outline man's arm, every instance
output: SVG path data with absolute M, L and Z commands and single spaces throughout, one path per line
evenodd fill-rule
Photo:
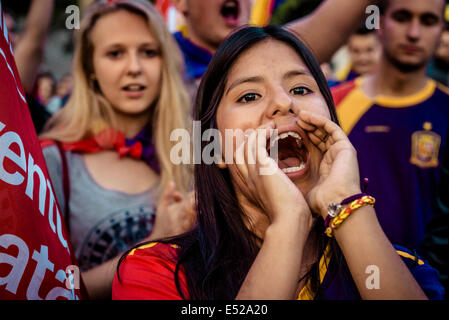
M 296 32 L 306 43 L 312 50 L 319 63 L 328 62 L 332 56 L 347 40 L 351 33 L 355 31 L 364 18 L 366 9 L 369 5 L 376 4 L 379 0 L 325 0 L 314 12 L 306 17 L 296 20 L 286 25 L 286 27 Z
M 25 22 L 24 30 L 20 34 L 15 44 L 14 53 L 16 63 L 23 87 L 27 93 L 31 92 L 39 67 L 43 59 L 45 42 L 49 28 L 53 12 L 54 4 L 54 0 L 32 0 Z

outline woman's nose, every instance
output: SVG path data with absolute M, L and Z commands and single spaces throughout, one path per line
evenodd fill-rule
M 140 75 L 141 71 L 142 73 L 142 68 L 140 59 L 137 53 L 132 53 L 129 58 L 128 65 L 128 74 L 132 76 L 135 76 Z
M 294 104 L 292 98 L 288 93 L 283 90 L 282 91 L 278 91 L 273 98 L 268 109 L 268 117 L 272 118 L 277 116 L 286 115 L 290 113 L 296 116 L 298 113 Z

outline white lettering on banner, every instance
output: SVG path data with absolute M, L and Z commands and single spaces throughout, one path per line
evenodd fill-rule
M 55 287 L 47 294 L 46 299 L 47 300 L 55 300 L 59 297 L 65 297 L 69 300 L 80 300 L 75 296 L 74 289 L 71 289 L 71 291 L 65 289 L 61 287 Z M 67 283 L 68 279 L 66 274 L 63 270 L 59 270 L 56 274 L 55 278 L 62 283 Z
M 8 275 L 4 277 L 0 277 L 0 286 L 6 283 L 6 290 L 14 294 L 16 294 L 17 289 L 27 264 L 29 256 L 29 252 L 28 248 L 26 244 L 22 239 L 10 234 L 5 234 L 0 236 L 0 247 L 7 249 L 9 246 L 14 245 L 19 249 L 17 257 L 13 257 L 0 252 L 0 264 L 4 263 L 12 266 L 12 269 Z
M 4 163 L 5 158 L 9 159 L 19 166 L 23 171 L 26 171 L 26 160 L 24 154 L 25 154 L 23 145 L 19 135 L 14 132 L 8 132 L 1 136 L 0 137 L 0 164 Z M 24 180 L 24 176 L 17 171 L 13 173 L 8 173 L 5 169 L 3 165 L 0 165 L 0 179 L 11 185 L 20 185 Z M 19 147 L 19 154 L 17 154 L 9 148 L 13 144 L 17 144 Z
M 32 257 L 37 263 L 36 267 L 31 280 L 28 287 L 26 295 L 27 295 L 27 299 L 32 300 L 43 300 L 39 297 L 38 292 L 44 278 L 47 269 L 53 272 L 54 268 L 54 264 L 48 260 L 48 247 L 41 245 L 41 253 L 34 251 Z
M 9 131 L 0 136 L 0 180 L 14 186 L 21 185 L 25 179 L 23 175 L 17 171 L 13 173 L 7 172 L 4 166 L 5 157 L 9 159 L 19 167 L 25 174 L 28 170 L 27 179 L 27 184 L 25 194 L 33 201 L 34 187 L 34 173 L 38 174 L 40 180 L 39 199 L 39 209 L 42 215 L 45 216 L 46 198 L 46 191 L 42 191 L 42 188 L 48 188 L 49 194 L 49 200 L 48 221 L 53 232 L 57 234 L 59 240 L 63 247 L 67 249 L 68 253 L 70 254 L 68 243 L 62 234 L 62 221 L 58 207 L 55 204 L 55 199 L 53 191 L 51 187 L 50 181 L 44 178 L 41 168 L 36 164 L 34 164 L 34 160 L 30 153 L 28 158 L 29 164 L 27 168 L 24 146 L 21 139 L 17 133 Z M 19 155 L 9 148 L 14 144 L 18 145 L 19 149 Z M 6 125 L 0 122 L 0 134 L 4 129 Z M 54 223 L 54 211 L 56 211 L 56 227 Z
M 42 215 L 44 215 L 45 206 L 46 190 L 46 180 L 44 174 L 39 166 L 34 164 L 34 160 L 30 152 L 28 159 L 28 169 L 27 184 L 25 194 L 33 201 L 34 183 L 34 173 L 38 174 L 40 184 L 39 185 L 39 209 Z
M 18 83 L 15 76 L 13 71 L 7 60 L 6 56 L 3 50 L 0 47 L 0 54 L 3 58 L 9 71 L 10 71 L 11 75 L 12 76 L 15 83 L 16 89 L 22 101 L 26 103 L 26 100 L 24 96 L 20 91 L 18 84 Z M 10 48 L 11 50 L 11 47 Z
M 4 277 L 0 277 L 0 286 L 6 284 L 5 289 L 11 293 L 16 294 L 19 285 L 26 267 L 28 267 L 29 257 L 29 248 L 21 238 L 11 234 L 5 234 L 0 236 L 0 246 L 6 249 L 11 246 L 16 246 L 18 250 L 17 258 L 4 253 L 0 253 L 0 264 L 7 264 L 12 266 L 11 272 Z M 47 269 L 53 272 L 54 268 L 54 264 L 48 259 L 48 247 L 42 244 L 39 252 L 35 250 L 32 255 L 32 259 L 37 262 L 30 282 L 27 287 L 26 293 L 27 299 L 34 300 L 43 300 L 38 294 L 46 274 Z M 71 300 L 80 300 L 71 286 L 71 291 L 62 287 L 53 287 L 48 293 L 45 298 L 47 300 L 54 300 L 61 297 Z M 62 283 L 67 283 L 67 275 L 64 270 L 56 270 L 55 279 Z

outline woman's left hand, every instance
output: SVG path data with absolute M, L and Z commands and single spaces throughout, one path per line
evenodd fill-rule
M 297 123 L 302 128 L 306 131 L 310 140 L 323 154 L 321 162 L 319 165 L 319 179 L 317 183 L 308 194 L 306 199 L 312 211 L 319 214 L 324 218 L 327 216 L 328 207 L 331 202 L 339 203 L 344 199 L 355 194 L 360 193 L 360 184 L 358 164 L 356 151 L 343 131 L 338 125 L 331 120 L 319 115 L 306 111 L 301 111 Z
M 187 195 L 183 195 L 177 191 L 174 182 L 170 182 L 163 194 L 159 202 L 156 212 L 155 224 L 152 233 L 144 241 L 148 241 L 160 238 L 170 237 L 178 235 L 188 231 L 194 227 L 196 220 L 196 210 L 195 199 L 193 191 Z

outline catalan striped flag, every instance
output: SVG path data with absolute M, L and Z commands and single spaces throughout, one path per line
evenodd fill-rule
M 250 21 L 250 25 L 263 26 L 268 24 L 274 11 L 282 4 L 287 0 L 255 0 L 253 5 L 252 10 Z

